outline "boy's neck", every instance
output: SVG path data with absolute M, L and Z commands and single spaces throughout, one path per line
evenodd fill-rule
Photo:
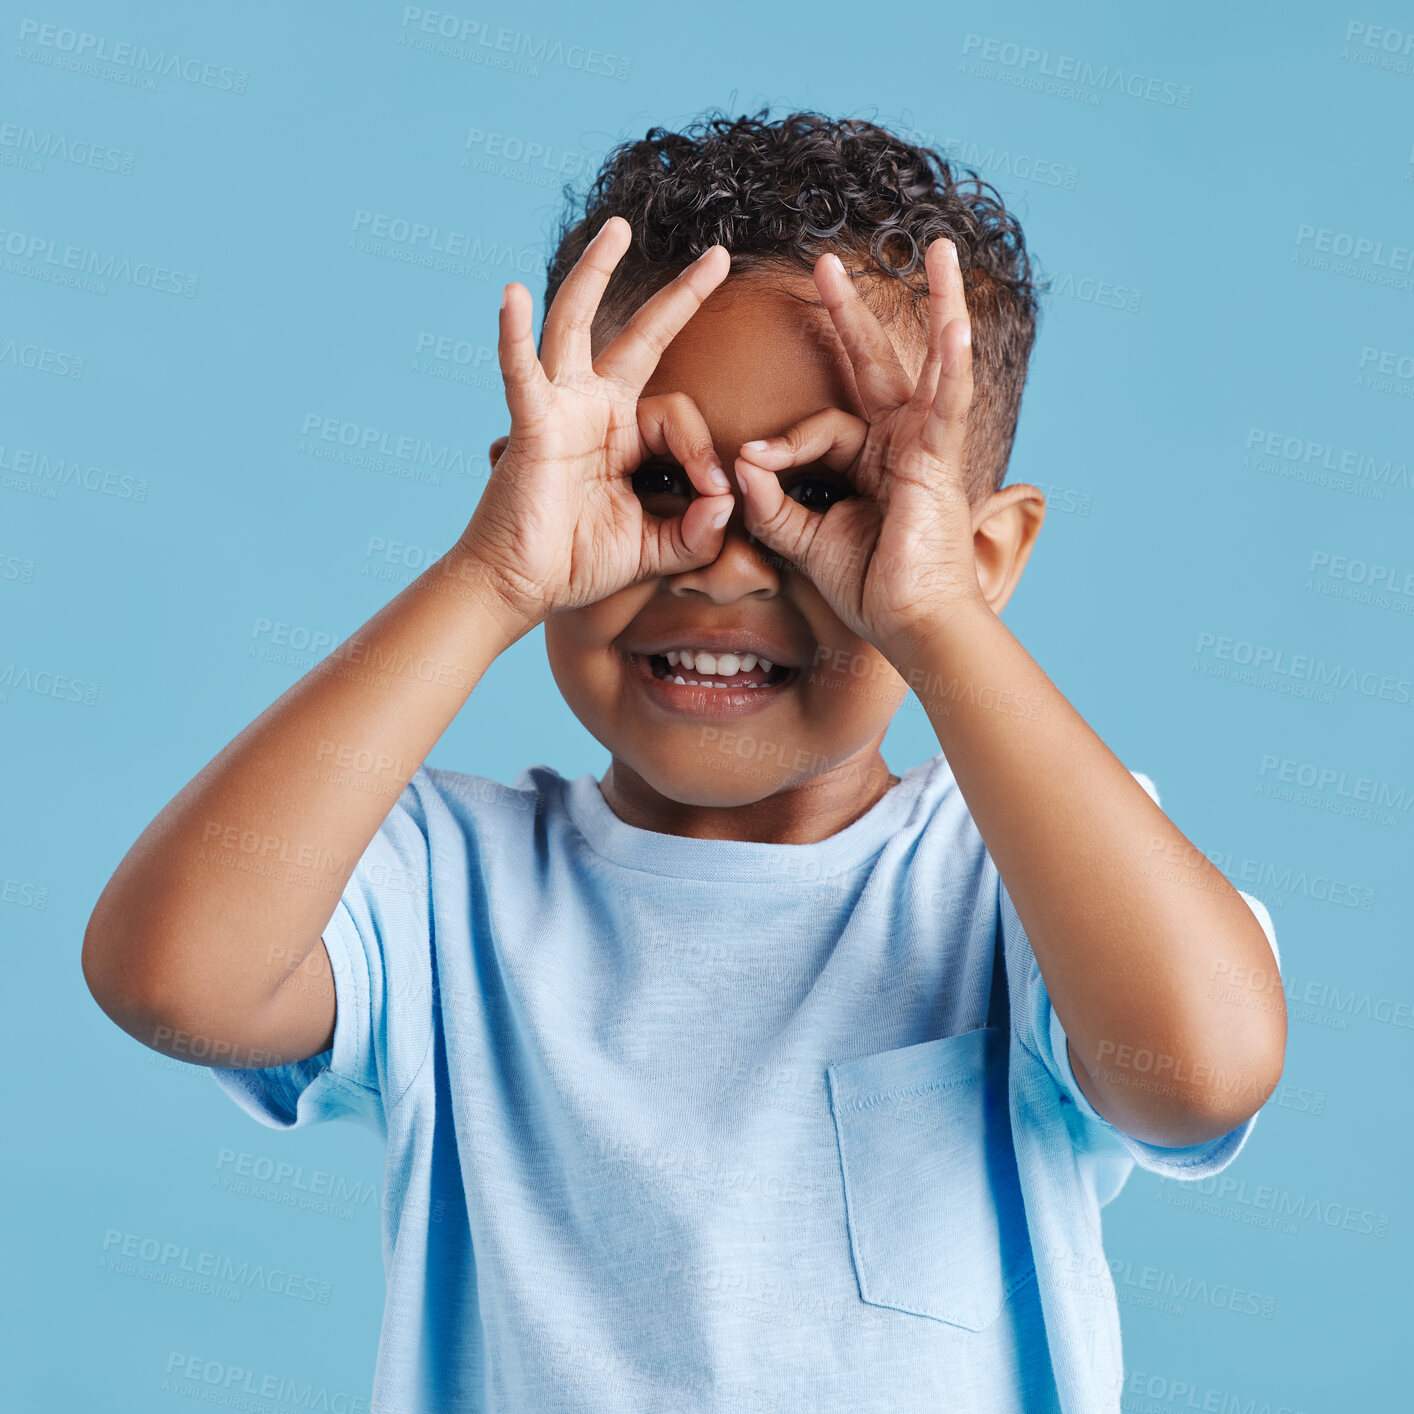
M 875 746 L 830 770 L 754 802 L 733 806 L 705 806 L 684 803 L 662 794 L 620 758 L 614 757 L 598 788 L 613 813 L 626 824 L 645 830 L 690 838 L 788 844 L 816 843 L 841 831 L 870 810 L 901 778 L 892 774 Z

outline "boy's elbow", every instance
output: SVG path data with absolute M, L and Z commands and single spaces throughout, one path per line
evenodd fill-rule
M 1174 1147 L 1184 1147 L 1208 1142 L 1229 1133 L 1248 1122 L 1262 1107 L 1276 1089 L 1281 1075 L 1279 1069 L 1266 1078 L 1247 1076 L 1252 1082 L 1250 1086 L 1243 1085 L 1245 1098 L 1213 1102 L 1210 1097 L 1200 1095 L 1189 1105 L 1175 1123 L 1173 1132 L 1176 1136 L 1158 1142 Z
M 121 970 L 114 967 L 112 950 L 104 947 L 101 934 L 96 927 L 92 916 L 85 929 L 80 956 L 80 967 L 84 982 L 94 1000 L 105 1013 L 111 1016 L 116 999 L 117 986 L 121 978 Z
M 96 929 L 92 917 L 85 931 L 80 957 L 81 972 L 89 993 L 102 1012 L 118 1026 L 132 1034 L 143 1004 L 133 968 L 124 966 L 121 950 L 104 942 L 104 935 Z
M 1182 1048 L 1193 1059 L 1185 1066 L 1175 1066 L 1174 1111 L 1168 1125 L 1171 1133 L 1181 1137 L 1153 1141 L 1167 1146 L 1184 1147 L 1218 1138 L 1245 1123 L 1262 1108 L 1279 1086 L 1284 1068 L 1287 1033 L 1285 997 L 1280 991 L 1265 1007 L 1236 1011 L 1226 1008 L 1219 1019 L 1208 1012 L 1193 1019 L 1189 1045 Z
M 1133 1138 L 1165 1148 L 1185 1148 L 1210 1142 L 1240 1127 L 1259 1111 L 1276 1087 L 1277 1079 L 1244 1088 L 1248 1097 L 1241 1100 L 1201 1092 L 1167 1099 L 1165 1103 L 1145 1106 L 1142 1111 L 1115 1116 L 1111 1121 Z
M 1150 1141 L 1169 1147 L 1185 1147 L 1208 1142 L 1236 1129 L 1257 1114 L 1279 1086 L 1284 1067 L 1285 1039 L 1285 1017 L 1283 1012 L 1280 1026 L 1268 1028 L 1262 1035 L 1246 1037 L 1249 1044 L 1205 1066 L 1195 1066 L 1164 1126 L 1169 1137 Z
M 150 1038 L 162 1024 L 164 1007 L 172 1000 L 172 989 L 154 965 L 155 949 L 141 947 L 96 907 L 86 926 L 80 956 L 80 968 L 86 987 L 101 1011 L 116 1025 L 148 1046 L 153 1044 Z
M 1276 1017 L 1265 1018 L 1261 1026 L 1247 1025 L 1239 1038 L 1226 1038 L 1226 1043 L 1181 1047 L 1183 1060 L 1177 1059 L 1178 1048 L 1164 1056 L 1142 1049 L 1132 1055 L 1128 1069 L 1099 1065 L 1085 1074 L 1087 1094 L 1093 1088 L 1092 1102 L 1104 1117 L 1135 1139 L 1163 1147 L 1182 1148 L 1209 1142 L 1241 1126 L 1261 1109 L 1279 1085 L 1284 1066 L 1286 1021 L 1284 1007 Z

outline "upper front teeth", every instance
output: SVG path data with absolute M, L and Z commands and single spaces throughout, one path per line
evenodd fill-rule
M 738 671 L 749 671 L 758 665 L 768 673 L 774 665 L 771 660 L 747 652 L 738 654 L 726 653 L 715 655 L 704 650 L 669 650 L 666 655 L 669 664 L 708 674 L 732 675 Z

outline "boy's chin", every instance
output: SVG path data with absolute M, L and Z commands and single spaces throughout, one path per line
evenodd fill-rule
M 780 763 L 761 763 L 724 754 L 720 759 L 700 759 L 694 762 L 660 763 L 621 758 L 651 788 L 664 798 L 685 806 L 713 808 L 736 808 L 750 806 L 796 782 Z

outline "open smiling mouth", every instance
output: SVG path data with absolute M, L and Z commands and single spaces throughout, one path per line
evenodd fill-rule
M 719 655 L 699 669 L 691 656 L 685 657 L 674 651 L 670 654 L 629 654 L 630 660 L 638 676 L 651 682 L 654 695 L 661 699 L 675 699 L 683 703 L 693 702 L 710 709 L 768 701 L 784 689 L 794 685 L 802 673 L 798 667 L 755 659 L 750 655 Z

